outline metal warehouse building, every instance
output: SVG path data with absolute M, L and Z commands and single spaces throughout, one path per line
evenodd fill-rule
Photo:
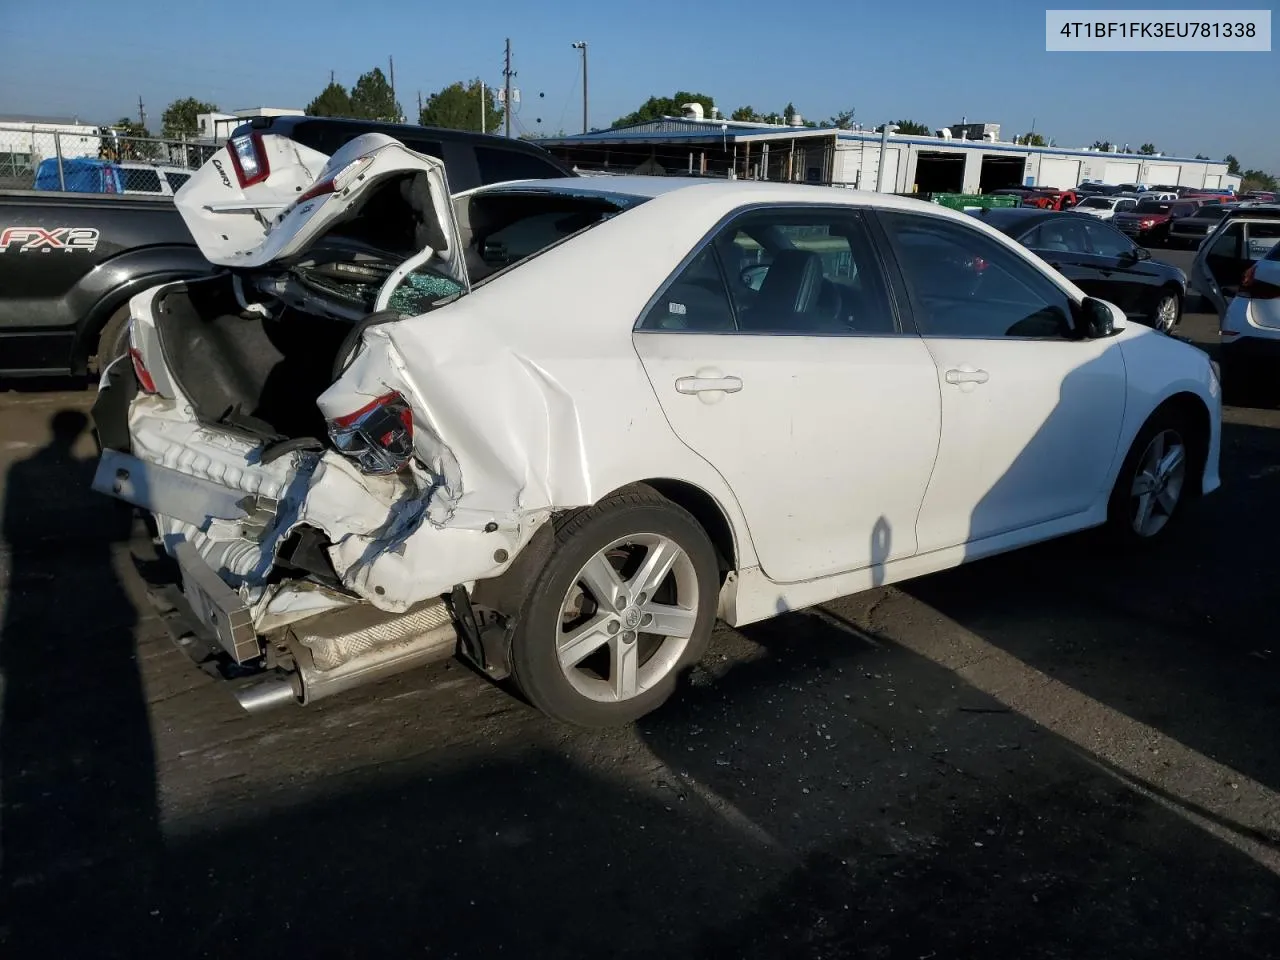
M 998 124 L 970 125 L 944 130 L 936 137 L 891 135 L 882 147 L 882 135 L 873 132 L 756 124 L 690 116 L 650 121 L 626 127 L 537 141 L 551 152 L 585 172 L 697 175 L 804 182 L 900 193 L 952 192 L 975 193 L 1015 186 L 1074 187 L 1084 180 L 1207 188 L 1238 187 L 1240 178 L 1228 174 L 1225 162 L 1079 149 L 1023 146 L 998 140 Z M 974 127 L 985 132 L 982 139 L 964 139 Z

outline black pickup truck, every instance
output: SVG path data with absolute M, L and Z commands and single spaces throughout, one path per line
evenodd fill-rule
M 159 284 L 215 271 L 201 255 L 171 198 L 0 190 L 0 378 L 93 374 L 122 351 L 130 296 Z M 275 134 L 328 155 L 361 133 L 382 132 L 401 140 L 408 148 L 444 159 L 452 191 L 459 192 L 495 182 L 574 175 L 547 152 L 528 142 L 459 131 L 328 118 L 258 118 L 234 130 L 228 144 Z

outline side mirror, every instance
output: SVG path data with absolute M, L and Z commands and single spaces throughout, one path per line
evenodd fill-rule
M 1088 297 L 1080 304 L 1080 312 L 1081 324 L 1079 332 L 1084 339 L 1100 339 L 1112 336 L 1115 332 L 1113 312 L 1110 305 L 1103 301 L 1092 297 Z
M 1133 258 L 1137 261 L 1143 261 L 1150 260 L 1152 256 L 1149 249 L 1141 247 L 1135 247 L 1133 251 Z

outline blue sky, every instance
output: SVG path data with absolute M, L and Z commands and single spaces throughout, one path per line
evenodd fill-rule
M 779 112 L 790 99 L 805 117 L 821 120 L 851 105 L 864 125 L 908 117 L 936 127 L 961 120 L 1001 122 L 1003 137 L 1034 127 L 1063 145 L 1086 145 L 1099 138 L 1136 146 L 1148 140 L 1167 154 L 1234 154 L 1246 165 L 1280 173 L 1280 132 L 1275 105 L 1280 82 L 1280 53 L 1090 54 L 1044 52 L 1044 5 L 1021 2 L 964 6 L 942 0 L 854 5 L 843 0 L 789 4 L 760 0 L 713 4 L 652 0 L 622 5 L 580 2 L 524 3 L 502 0 L 463 4 L 401 0 L 263 0 L 248 4 L 129 0 L 106 4 L 67 0 L 53 7 L 7 0 L 0 1 L 0 113 L 77 115 L 100 123 L 136 113 L 140 93 L 154 129 L 167 102 L 188 94 L 231 108 L 261 105 L 302 107 L 324 87 L 331 69 L 347 84 L 394 54 L 398 97 L 412 116 L 418 95 L 475 75 L 500 84 L 504 38 L 510 36 L 523 102 L 515 121 L 521 130 L 577 132 L 581 116 L 581 78 L 575 39 L 590 42 L 590 122 L 603 127 L 653 94 L 671 95 L 678 89 L 709 93 L 726 113 L 741 104 Z

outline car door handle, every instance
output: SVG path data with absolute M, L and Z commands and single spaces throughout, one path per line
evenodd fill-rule
M 733 393 L 739 392 L 743 386 L 741 378 L 733 376 L 715 378 L 695 377 L 684 377 L 676 379 L 675 388 L 678 393 L 689 395 L 714 392 Z
M 984 370 L 949 369 L 945 373 L 945 379 L 948 384 L 986 383 L 989 378 L 988 372 Z

